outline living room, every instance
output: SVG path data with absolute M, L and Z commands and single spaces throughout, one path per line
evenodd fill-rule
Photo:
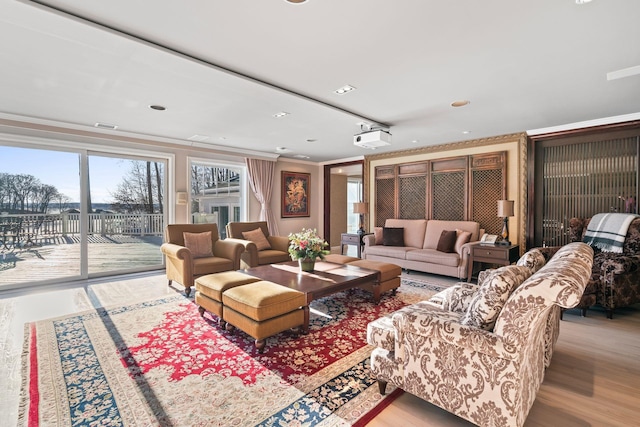
M 388 217 L 381 216 L 375 169 L 504 152 L 500 197 L 514 201 L 514 212 L 508 223 L 510 240 L 524 249 L 551 244 L 566 233 L 567 219 L 590 212 L 542 211 L 539 170 L 545 162 L 534 150 L 551 138 L 586 138 L 605 132 L 608 143 L 618 143 L 618 131 L 637 137 L 640 114 L 637 53 L 624 47 L 640 35 L 633 19 L 640 11 L 634 2 L 548 2 L 536 5 L 415 4 L 405 7 L 358 1 L 345 5 L 309 0 L 295 4 L 280 0 L 258 4 L 235 3 L 193 6 L 197 13 L 171 9 L 169 5 L 130 5 L 118 1 L 108 10 L 89 3 L 4 1 L 2 44 L 4 95 L 0 101 L 0 150 L 11 148 L 74 153 L 75 167 L 93 156 L 160 159 L 166 171 L 164 223 L 192 223 L 194 215 L 191 168 L 196 162 L 246 170 L 245 158 L 275 162 L 270 207 L 281 236 L 314 227 L 329 240 L 328 169 L 355 162 L 362 165 L 363 201 L 368 203 L 364 227 L 370 232 Z M 625 425 L 638 414 L 631 397 L 637 391 L 639 338 L 637 332 L 638 304 L 620 309 L 611 321 L 598 306 L 583 317 L 574 309 L 565 314 L 558 349 L 526 424 Z M 3 324 L 21 336 L 23 323 L 66 314 L 46 307 L 52 304 L 63 311 L 74 303 L 76 289 L 95 289 L 82 297 L 81 308 L 97 301 L 124 304 L 123 300 L 182 294 L 180 286 L 167 288 L 159 249 L 153 262 L 126 280 L 91 271 L 80 260 L 71 276 L 37 282 L 27 268 L 2 289 Z M 392 425 L 399 418 L 413 425 L 465 425 L 463 421 L 406 393 L 375 418 L 370 425 Z M 309 215 L 282 217 L 283 173 L 309 174 Z M 0 373 L 13 393 L 0 412 L 16 417 L 20 370 L 15 349 L 24 343 L 20 337 Z M 258 221 L 263 207 L 246 181 L 241 220 Z M 380 132 L 391 134 L 391 143 L 372 150 L 354 145 L 355 135 Z M 500 234 L 502 222 L 492 199 L 481 215 L 491 216 L 490 234 Z M 606 199 L 601 210 L 623 207 L 618 200 Z M 465 205 L 464 221 L 474 219 L 473 203 Z M 189 194 L 186 205 L 178 201 L 180 192 Z M 404 272 L 436 281 L 443 278 Z M 81 166 L 75 176 L 90 175 Z M 52 166 L 61 172 L 67 165 Z

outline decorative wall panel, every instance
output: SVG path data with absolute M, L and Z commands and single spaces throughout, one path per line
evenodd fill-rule
M 471 204 L 472 208 L 472 220 L 479 222 L 488 234 L 500 234 L 502 230 L 503 224 L 502 218 L 497 217 L 497 201 L 503 199 L 503 193 L 502 186 L 503 180 L 502 171 L 497 169 L 483 169 L 472 171 L 472 183 L 473 189 L 472 193 L 473 197 Z
M 426 188 L 426 175 L 418 176 L 402 176 L 398 178 L 399 184 L 399 206 L 398 217 L 405 219 L 422 219 L 426 218 L 426 199 L 427 195 Z
M 453 171 L 455 172 L 435 173 L 432 176 L 432 211 L 431 218 L 442 220 L 466 220 L 466 209 L 465 198 L 466 194 L 465 187 L 465 179 L 466 175 L 465 171 Z

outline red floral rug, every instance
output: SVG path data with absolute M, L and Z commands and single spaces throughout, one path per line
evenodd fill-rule
M 202 426 L 363 425 L 401 391 L 390 389 L 386 396 L 381 396 L 368 368 L 371 347 L 366 344 L 366 326 L 368 322 L 411 303 L 425 299 L 439 288 L 412 281 L 400 287 L 396 296 L 385 295 L 379 305 L 374 305 L 370 294 L 359 290 L 341 293 L 315 301 L 311 307 L 310 334 L 298 336 L 285 332 L 268 339 L 264 354 L 256 352 L 252 338 L 240 331 L 228 332 L 218 327 L 216 317 L 208 314 L 201 318 L 193 301 L 178 295 L 131 305 L 85 312 L 26 325 L 20 417 L 20 424 L 28 426 L 50 425 L 63 426 L 87 425 L 114 426 Z

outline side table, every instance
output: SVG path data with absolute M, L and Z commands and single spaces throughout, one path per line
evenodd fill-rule
M 474 262 L 481 262 L 501 265 L 503 266 L 511 264 L 519 259 L 519 245 L 486 245 L 478 244 L 471 246 L 468 264 L 467 279 L 470 283 L 472 277 Z
M 343 254 L 345 245 L 355 245 L 357 248 L 357 257 L 360 258 L 361 256 L 362 247 L 363 243 L 362 239 L 364 235 L 371 234 L 371 233 L 360 234 L 356 233 L 341 233 L 341 254 Z

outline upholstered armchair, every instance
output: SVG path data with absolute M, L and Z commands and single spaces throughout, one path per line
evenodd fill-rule
M 240 266 L 240 256 L 244 248 L 241 244 L 219 239 L 217 224 L 209 223 L 205 224 L 170 224 L 165 227 L 165 241 L 160 248 L 165 257 L 167 278 L 170 287 L 173 279 L 184 286 L 186 295 L 190 295 L 195 278 L 208 274 L 232 270 L 238 270 Z
M 378 381 L 381 394 L 385 394 L 387 383 L 396 386 L 480 426 L 509 427 L 523 425 L 544 378 L 545 368 L 549 366 L 552 348 L 559 330 L 558 309 L 573 307 L 578 303 L 590 274 L 594 251 L 585 243 L 572 243 L 559 249 L 546 265 L 535 272 L 526 264 L 502 267 L 491 272 L 483 283 L 477 285 L 460 284 L 461 296 L 470 295 L 472 299 L 463 304 L 458 300 L 452 300 L 447 304 L 433 299 L 408 306 L 368 324 L 366 341 L 376 347 L 371 354 L 371 371 Z M 498 298 L 504 301 L 497 305 Z
M 625 307 L 640 302 L 640 218 L 636 218 L 630 223 L 625 239 L 622 253 L 604 252 L 594 247 L 594 259 L 591 276 L 581 300 L 577 307 L 582 309 L 584 316 L 588 308 L 596 304 L 605 308 L 608 318 L 612 318 L 614 310 L 619 307 Z M 574 242 L 583 240 L 590 218 L 574 218 L 569 221 L 569 241 Z
M 226 225 L 227 240 L 239 243 L 243 245 L 244 250 L 241 256 L 241 267 L 242 269 L 263 265 L 282 262 L 291 261 L 291 258 L 288 252 L 289 240 L 287 236 L 270 236 L 266 221 L 259 221 L 257 222 L 231 222 Z

